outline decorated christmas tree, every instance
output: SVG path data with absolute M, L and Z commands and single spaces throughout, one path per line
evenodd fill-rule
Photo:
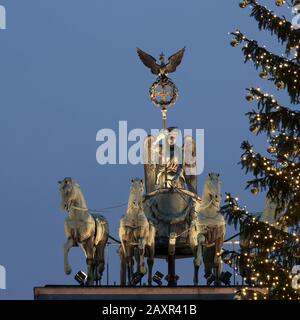
M 248 88 L 246 98 L 254 107 L 246 114 L 249 119 L 249 129 L 255 135 L 262 134 L 266 136 L 268 144 L 267 150 L 262 154 L 255 151 L 255 147 L 248 141 L 242 142 L 241 167 L 251 177 L 246 186 L 254 194 L 265 191 L 266 195 L 265 206 L 261 215 L 249 212 L 238 203 L 237 199 L 228 193 L 222 211 L 229 224 L 234 224 L 236 228 L 240 228 L 240 244 L 241 250 L 237 252 L 223 252 L 223 260 L 227 263 L 232 264 L 236 261 L 243 280 L 248 286 L 239 293 L 242 299 L 300 299 L 300 289 L 296 266 L 300 264 L 300 243 L 299 238 L 300 204 L 300 111 L 296 109 L 300 106 L 300 27 L 271 11 L 264 5 L 254 0 L 243 0 L 239 5 L 243 8 L 251 10 L 250 16 L 256 20 L 259 30 L 265 30 L 276 36 L 278 40 L 284 47 L 284 53 L 279 55 L 272 52 L 255 40 L 251 40 L 239 30 L 233 33 L 232 47 L 241 46 L 245 61 L 253 64 L 259 72 L 259 76 L 274 83 L 274 89 L 287 91 L 290 106 L 285 106 L 272 95 L 259 88 Z M 300 0 L 292 0 L 288 3 L 284 0 L 278 0 L 274 3 L 279 7 L 290 6 L 290 10 L 300 8 Z M 253 290 L 258 287 L 266 290 Z

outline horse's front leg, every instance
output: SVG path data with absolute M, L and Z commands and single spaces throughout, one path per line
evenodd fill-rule
M 126 242 L 124 244 L 125 252 L 124 256 L 126 264 L 127 278 L 128 285 L 130 286 L 132 283 L 131 284 L 133 273 L 133 249 L 130 243 Z
M 149 244 L 149 255 L 147 260 L 148 270 L 148 285 L 151 286 L 152 284 L 152 271 L 154 262 L 154 258 L 155 250 L 154 244 L 153 242 L 150 246 Z
M 129 257 L 127 259 L 127 269 L 128 285 L 130 286 L 132 285 L 133 269 L 133 264 L 132 259 L 133 258 Z
M 194 277 L 193 281 L 195 286 L 196 286 L 199 284 L 199 280 L 198 276 L 199 272 L 199 268 L 201 264 L 201 260 L 203 256 L 202 244 L 203 244 L 205 240 L 205 236 L 203 234 L 199 234 L 197 238 L 197 246 L 193 248 L 194 254 Z
M 120 257 L 120 286 L 125 286 L 126 284 L 126 268 L 127 266 L 125 257 L 123 256 L 124 257 Z
M 97 246 L 95 254 L 95 279 L 97 283 L 98 281 L 101 286 L 101 281 L 102 277 L 105 267 L 105 252 L 106 242 L 101 240 Z
M 120 266 L 120 286 L 124 286 L 126 285 L 126 281 L 127 265 L 126 254 L 125 249 L 125 245 L 121 238 L 121 244 L 119 248 Z
M 201 254 L 198 253 L 198 248 L 200 248 L 203 246 L 199 245 L 197 247 L 192 250 L 195 251 L 194 256 L 194 276 L 193 280 L 194 286 L 197 286 L 199 283 L 199 279 L 198 277 L 200 265 L 201 263 L 201 259 L 200 261 Z
M 220 276 L 222 271 L 221 258 L 221 254 L 223 243 L 223 237 L 221 237 L 217 239 L 215 243 L 215 247 L 214 264 L 214 268 L 215 282 L 215 286 L 217 286 L 221 285 Z
M 69 251 L 73 246 L 73 239 L 70 237 L 69 237 L 64 245 L 64 270 L 67 275 L 71 274 L 72 270 L 70 264 L 69 265 L 68 255 Z
M 145 274 L 147 272 L 145 266 L 144 262 L 145 248 L 145 240 L 144 238 L 140 238 L 139 241 L 138 249 L 139 259 L 139 267 L 138 272 Z
M 83 244 L 86 254 L 87 272 L 88 277 L 87 280 L 87 285 L 93 285 L 94 281 L 94 238 L 92 237 L 88 238 Z

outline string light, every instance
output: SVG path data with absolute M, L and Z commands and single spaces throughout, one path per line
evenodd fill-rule
M 238 256 L 237 260 L 247 268 L 250 277 L 244 277 L 244 281 L 249 281 L 249 286 L 241 291 L 241 295 L 248 299 L 300 299 L 300 292 L 294 290 L 291 286 L 291 269 L 300 250 L 298 232 L 289 233 L 285 231 L 285 226 L 294 225 L 300 218 L 300 112 L 280 105 L 274 96 L 257 88 L 249 88 L 246 98 L 249 102 L 257 102 L 258 111 L 248 112 L 250 131 L 256 134 L 266 133 L 268 140 L 268 145 L 269 158 L 255 152 L 249 142 L 245 141 L 241 144 L 243 152 L 241 159 L 242 168 L 254 175 L 254 179 L 248 182 L 248 187 L 252 187 L 251 192 L 256 195 L 261 190 L 266 190 L 283 211 L 278 220 L 265 223 L 238 205 L 238 199 L 233 198 L 230 194 L 226 195 L 225 206 L 222 207 L 221 212 L 237 225 L 238 221 L 249 234 L 243 241 L 244 248 Z M 286 44 L 286 54 L 276 55 L 266 49 L 265 45 L 259 46 L 257 41 L 249 39 L 238 30 L 231 35 L 235 36 L 231 45 L 236 46 L 242 44 L 245 62 L 252 61 L 259 72 L 260 78 L 272 80 L 278 90 L 287 89 L 292 104 L 300 104 L 300 57 L 299 53 L 300 33 L 294 28 L 290 22 L 261 5 L 255 0 L 244 0 L 239 4 L 243 9 L 250 5 L 252 9 L 251 14 L 258 23 L 260 29 L 269 30 L 276 35 L 281 42 Z M 266 293 L 261 294 L 253 288 L 257 285 L 267 289 Z M 274 0 L 277 7 L 285 4 L 286 0 Z M 289 55 L 293 49 L 295 59 L 289 59 Z

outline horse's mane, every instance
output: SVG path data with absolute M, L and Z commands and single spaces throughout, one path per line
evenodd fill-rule
M 213 178 L 210 176 L 208 176 L 205 181 L 205 183 L 203 189 L 202 195 L 202 199 L 205 199 L 207 195 L 207 194 L 210 190 L 209 187 L 215 183 L 220 183 L 220 181 L 216 179 L 215 179 L 214 175 Z
M 132 184 L 130 190 L 130 192 L 128 202 L 127 213 L 130 213 L 132 209 L 138 209 L 143 210 L 143 202 L 142 204 L 143 198 L 143 189 L 139 187 L 141 186 L 136 186 L 137 183 L 140 183 L 141 180 L 137 178 L 136 177 L 133 181 L 132 179 Z M 136 205 L 133 204 L 134 199 L 137 192 L 140 192 L 139 203 Z
M 71 184 L 72 182 L 72 188 L 76 189 L 76 192 L 80 199 L 75 199 L 80 202 L 81 207 L 85 209 L 86 208 L 87 208 L 86 200 L 85 199 L 82 191 L 80 187 L 79 183 L 78 183 L 74 180 L 72 178 L 71 182 L 72 180 Z

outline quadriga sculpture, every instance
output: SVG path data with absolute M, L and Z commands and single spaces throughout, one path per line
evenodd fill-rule
M 146 273 L 146 269 L 144 265 L 144 257 L 146 252 L 148 257 L 147 261 L 148 267 L 148 284 L 151 285 L 152 279 L 152 269 L 154 260 L 155 242 L 155 228 L 152 223 L 149 222 L 144 213 L 143 204 L 144 185 L 143 181 L 137 178 L 131 181 L 131 185 L 127 211 L 125 215 L 120 219 L 119 235 L 121 242 L 120 254 L 121 260 L 121 285 L 126 285 L 126 273 L 125 266 L 127 269 L 128 283 L 130 286 L 133 274 L 133 267 L 134 257 L 136 257 L 137 265 L 137 272 L 144 274 Z
M 205 276 L 209 285 L 214 279 L 214 285 L 220 285 L 221 265 L 221 254 L 226 228 L 226 223 L 221 213 L 219 212 L 221 199 L 220 186 L 221 182 L 218 174 L 214 173 L 210 173 L 207 178 L 204 187 L 201 202 L 196 200 L 195 210 L 196 212 L 195 216 L 191 224 L 189 236 L 190 246 L 194 256 L 194 285 L 198 285 L 198 273 L 202 258 L 203 259 L 205 270 Z
M 109 234 L 108 223 L 104 217 L 100 215 L 91 215 L 87 207 L 86 202 L 80 188 L 79 184 L 71 178 L 66 178 L 62 181 L 59 181 L 59 188 L 61 195 L 61 206 L 68 214 L 64 226 L 67 241 L 64 246 L 64 269 L 66 274 L 70 274 L 72 271 L 68 259 L 69 250 L 73 247 L 80 245 L 85 253 L 87 266 L 87 274 L 88 276 L 86 284 L 91 285 L 101 283 L 101 280 L 105 265 L 105 257 L 104 253 Z

